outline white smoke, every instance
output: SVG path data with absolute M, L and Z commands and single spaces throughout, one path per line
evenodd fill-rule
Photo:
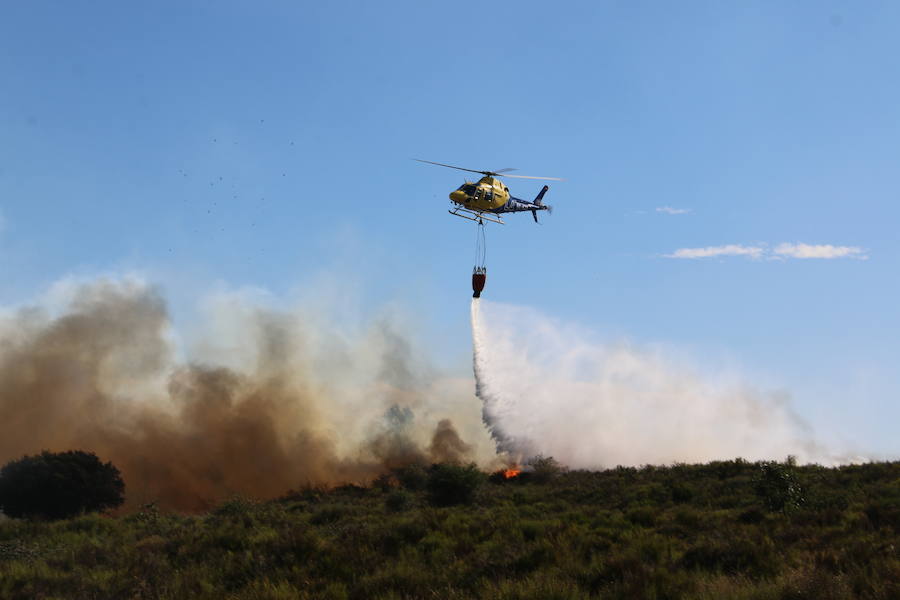
M 472 324 L 477 392 L 483 403 L 484 417 L 500 448 L 517 460 L 537 453 L 552 456 L 570 467 L 591 469 L 623 465 L 690 463 L 741 457 L 749 460 L 782 459 L 791 454 L 806 462 L 834 462 L 812 438 L 806 425 L 791 411 L 784 394 L 764 393 L 729 378 L 704 377 L 655 350 L 621 343 L 609 345 L 590 340 L 577 329 L 564 327 L 535 311 L 519 307 L 472 300 Z

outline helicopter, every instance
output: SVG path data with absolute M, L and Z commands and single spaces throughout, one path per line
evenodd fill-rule
M 543 203 L 543 198 L 550 186 L 544 185 L 533 202 L 511 196 L 509 189 L 498 177 L 529 179 L 563 181 L 559 178 L 518 175 L 510 175 L 506 173 L 516 170 L 508 168 L 495 171 L 480 171 L 419 159 L 414 160 L 421 162 L 484 175 L 478 182 L 466 182 L 448 195 L 455 206 L 448 211 L 450 214 L 482 224 L 485 220 L 504 225 L 501 215 L 507 213 L 531 211 L 536 224 L 538 223 L 537 212 L 544 210 L 552 213 L 552 207 Z

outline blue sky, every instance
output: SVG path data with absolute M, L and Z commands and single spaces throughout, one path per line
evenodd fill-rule
M 398 302 L 414 309 L 435 354 L 456 365 L 469 353 L 468 302 L 474 235 L 471 224 L 447 215 L 447 194 L 464 180 L 461 173 L 412 162 L 413 157 L 483 169 L 515 167 L 525 174 L 565 177 L 546 196 L 556 210 L 537 227 L 526 214 L 488 230 L 488 298 L 528 306 L 596 333 L 597 338 L 672 344 L 710 368 L 734 363 L 763 387 L 789 391 L 796 410 L 825 435 L 897 457 L 900 452 L 894 425 L 900 421 L 900 311 L 898 210 L 900 125 L 900 5 L 888 2 L 775 2 L 377 3 L 235 2 L 75 3 L 35 1 L 0 7 L 0 304 L 25 304 L 63 276 L 134 271 L 146 273 L 164 289 L 176 315 L 185 314 L 209 285 L 262 287 L 277 295 L 315 284 L 325 272 L 347 276 L 362 307 Z M 529 199 L 541 188 L 538 182 L 509 180 L 513 194 Z

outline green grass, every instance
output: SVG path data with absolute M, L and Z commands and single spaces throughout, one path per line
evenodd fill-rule
M 330 490 L 307 490 L 270 503 L 231 499 L 203 516 L 170 514 L 148 507 L 137 513 L 113 517 L 92 515 L 54 522 L 0 520 L 0 599 L 356 599 L 483 598 L 500 600 L 605 598 L 798 599 L 900 598 L 900 463 L 875 463 L 830 469 L 815 466 L 769 465 L 764 486 L 763 465 L 736 460 L 699 465 L 614 469 L 601 472 L 564 472 L 544 480 L 483 482 L 467 505 L 439 506 L 420 482 L 405 490 L 386 477 L 368 489 L 351 486 Z M 772 468 L 788 471 L 790 503 L 772 503 Z

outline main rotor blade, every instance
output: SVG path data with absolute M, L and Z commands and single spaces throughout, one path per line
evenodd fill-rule
M 414 160 L 425 163 L 452 168 L 469 172 L 484 174 L 489 173 L 485 171 L 474 170 L 441 163 L 430 161 L 418 159 L 412 159 Z
M 507 168 L 496 171 L 473 170 L 456 166 L 419 159 L 412 159 L 416 161 L 439 166 L 443 166 L 449 168 L 491 176 L 496 176 L 514 178 L 561 181 L 565 179 L 550 177 L 542 177 L 518 175 L 513 175 L 505 174 L 516 169 L 511 168 Z
M 541 180 L 545 180 L 564 181 L 564 179 L 551 177 L 524 176 L 522 175 L 510 175 L 504 174 L 499 176 L 503 177 L 514 178 L 532 179 Z

